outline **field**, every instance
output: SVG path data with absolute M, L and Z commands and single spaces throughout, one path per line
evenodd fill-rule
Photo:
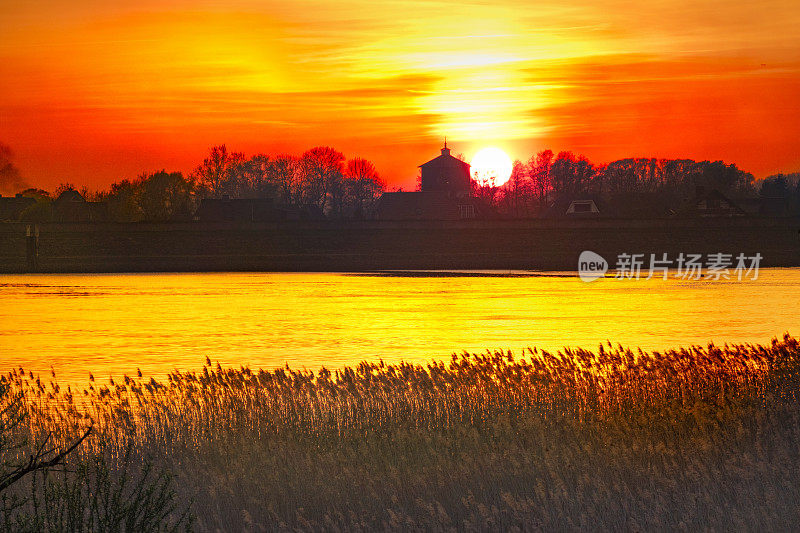
M 208 360 L 201 373 L 175 373 L 163 382 L 139 376 L 77 390 L 58 386 L 53 376 L 33 376 L 20 368 L 3 378 L 0 481 L 39 449 L 54 454 L 79 441 L 90 427 L 92 432 L 60 464 L 32 473 L 4 490 L 0 527 L 37 530 L 127 528 L 215 530 L 474 530 L 800 530 L 800 410 L 798 406 L 800 343 L 788 335 L 767 345 L 706 346 L 647 353 L 608 344 L 593 350 L 566 350 L 556 355 L 531 348 L 524 353 L 455 354 L 451 360 L 421 366 L 368 363 L 337 371 L 225 369 Z

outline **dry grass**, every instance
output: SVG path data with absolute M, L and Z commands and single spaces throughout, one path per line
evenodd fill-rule
M 208 362 L 200 373 L 174 373 L 164 382 L 138 377 L 81 391 L 65 390 L 22 371 L 11 372 L 5 379 L 23 397 L 30 414 L 27 429 L 33 437 L 50 430 L 66 440 L 92 420 L 97 431 L 82 453 L 116 459 L 129 450 L 174 472 L 181 501 L 192 501 L 199 530 L 341 529 L 346 530 L 403 529 L 443 530 L 550 529 L 800 529 L 800 412 L 797 407 L 800 344 L 789 336 L 765 346 L 696 347 L 651 354 L 606 345 L 595 352 L 580 349 L 553 354 L 533 349 L 516 358 L 505 352 L 454 355 L 450 363 L 432 363 L 427 366 L 368 364 L 335 372 L 226 370 Z

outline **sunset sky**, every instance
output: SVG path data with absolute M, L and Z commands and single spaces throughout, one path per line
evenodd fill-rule
M 541 149 L 572 150 L 600 163 L 628 156 L 680 157 L 731 161 L 759 176 L 800 170 L 800 8 L 795 0 L 751 2 L 668 0 L 634 3 L 613 0 L 452 2 L 425 0 L 161 1 L 35 0 L 0 4 L 0 141 L 14 149 L 16 163 L 27 182 L 50 189 L 64 180 L 96 189 L 152 169 L 191 171 L 214 143 L 247 153 L 298 153 L 317 144 L 331 145 L 349 156 L 372 159 L 391 187 L 414 187 L 417 165 L 436 155 L 445 135 L 454 152 L 470 156 L 483 146 L 498 146 L 521 160 Z

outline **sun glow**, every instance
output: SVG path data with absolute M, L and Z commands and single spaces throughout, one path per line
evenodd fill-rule
M 471 162 L 472 172 L 472 178 L 482 186 L 502 186 L 508 181 L 511 175 L 513 167 L 513 163 L 511 159 L 503 150 L 493 147 L 486 147 L 476 153 Z

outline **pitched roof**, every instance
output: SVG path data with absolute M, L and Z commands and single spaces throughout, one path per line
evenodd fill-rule
M 454 164 L 460 165 L 466 169 L 468 173 L 471 165 L 451 155 L 449 148 L 443 148 L 440 155 L 418 166 L 421 167 L 419 168 L 433 166 L 454 166 Z
M 68 202 L 86 202 L 85 198 L 76 190 L 72 189 L 68 189 L 61 193 L 55 201 L 55 202 L 59 203 Z
M 557 197 L 550 208 L 544 213 L 548 217 L 561 217 L 565 216 L 584 217 L 595 217 L 604 211 L 603 203 L 599 195 L 586 193 L 579 194 L 563 194 Z M 574 212 L 568 213 L 570 206 L 576 202 L 593 202 L 599 212 Z

